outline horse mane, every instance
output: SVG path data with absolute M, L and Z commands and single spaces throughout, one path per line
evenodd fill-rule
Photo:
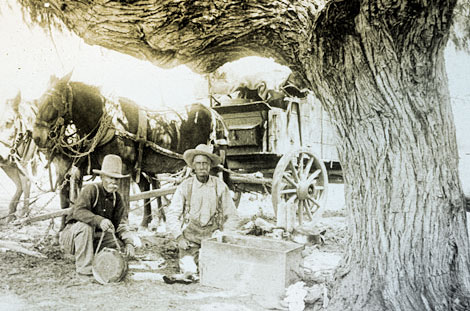
M 77 81 L 68 82 L 70 83 L 70 86 L 71 85 L 78 88 L 79 90 L 88 94 L 95 97 L 101 97 L 102 95 L 100 88 L 96 86 L 87 84 L 82 82 Z
M 192 104 L 188 112 L 188 119 L 184 122 L 182 124 L 180 129 L 181 133 L 181 138 L 180 147 L 183 151 L 195 147 L 199 144 L 206 144 L 209 140 L 212 129 L 212 117 L 209 109 L 201 104 Z
M 104 111 L 104 98 L 99 88 L 95 86 L 86 84 L 82 82 L 68 82 L 73 91 L 72 118 L 77 129 L 82 135 L 87 134 L 92 130 L 95 129 Z

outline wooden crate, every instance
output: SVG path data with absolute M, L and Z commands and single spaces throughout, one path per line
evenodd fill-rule
M 200 281 L 202 285 L 254 294 L 279 296 L 283 295 L 287 286 L 299 280 L 302 272 L 301 266 L 302 262 L 301 252 L 305 246 L 295 243 L 272 239 L 256 237 L 224 235 L 221 240 L 209 239 L 202 242 L 199 261 Z

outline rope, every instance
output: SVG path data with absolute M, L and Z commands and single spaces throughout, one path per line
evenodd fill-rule
M 94 131 L 94 129 L 89 133 L 82 138 L 77 141 L 73 143 L 68 142 L 61 134 L 59 142 L 58 147 L 63 154 L 71 158 L 81 158 L 88 155 L 92 153 L 106 135 L 112 123 L 112 116 L 108 114 L 104 113 L 100 119 L 97 124 L 98 128 L 95 135 L 90 139 L 88 139 Z M 85 147 L 85 151 L 79 151 L 80 147 Z M 77 150 L 73 148 L 79 146 Z

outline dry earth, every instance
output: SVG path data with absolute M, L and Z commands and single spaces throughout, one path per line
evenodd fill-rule
M 138 233 L 143 243 L 137 250 L 137 259 L 130 262 L 130 270 L 123 282 L 106 285 L 102 285 L 90 280 L 82 280 L 75 274 L 73 261 L 63 256 L 56 243 L 58 220 L 38 222 L 27 226 L 19 226 L 0 224 L 0 240 L 15 241 L 23 244 L 29 249 L 41 252 L 47 258 L 39 258 L 0 248 L 0 274 L 2 281 L 0 285 L 0 310 L 205 310 L 259 310 L 280 309 L 288 310 L 288 298 L 295 302 L 307 301 L 306 310 L 320 310 L 327 293 L 327 287 L 323 284 L 332 277 L 332 272 L 340 259 L 346 237 L 346 225 L 342 210 L 344 203 L 342 185 L 334 185 L 330 190 L 327 211 L 315 226 L 314 232 L 326 230 L 323 245 L 306 245 L 303 253 L 305 270 L 303 281 L 295 284 L 296 290 L 289 294 L 287 299 L 281 299 L 207 287 L 196 283 L 188 285 L 179 284 L 167 285 L 161 279 L 162 275 L 176 271 L 175 249 L 171 247 L 170 241 L 155 231 L 137 231 L 137 225 L 140 219 L 141 209 L 137 208 L 130 214 L 130 222 Z M 272 216 L 269 198 L 258 194 L 244 194 L 239 209 L 241 216 L 247 220 L 257 217 L 268 219 Z M 57 208 L 57 198 L 51 193 L 40 196 L 33 206 L 32 213 L 43 213 Z M 7 214 L 7 201 L 12 192 L 7 178 L 0 175 L 0 216 Z M 292 302 L 289 310 L 300 310 L 295 308 Z

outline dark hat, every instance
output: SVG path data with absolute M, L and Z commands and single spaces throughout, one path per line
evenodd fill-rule
M 125 178 L 130 176 L 129 174 L 127 175 L 122 175 L 122 161 L 120 157 L 120 156 L 113 154 L 109 154 L 104 157 L 102 165 L 101 170 L 93 169 L 93 173 L 104 175 L 115 178 Z
M 193 160 L 196 155 L 203 155 L 208 157 L 211 161 L 211 167 L 215 167 L 221 163 L 221 161 L 220 157 L 212 153 L 212 146 L 209 146 L 204 144 L 200 144 L 194 149 L 189 149 L 184 152 L 183 157 L 188 166 L 192 168 Z

